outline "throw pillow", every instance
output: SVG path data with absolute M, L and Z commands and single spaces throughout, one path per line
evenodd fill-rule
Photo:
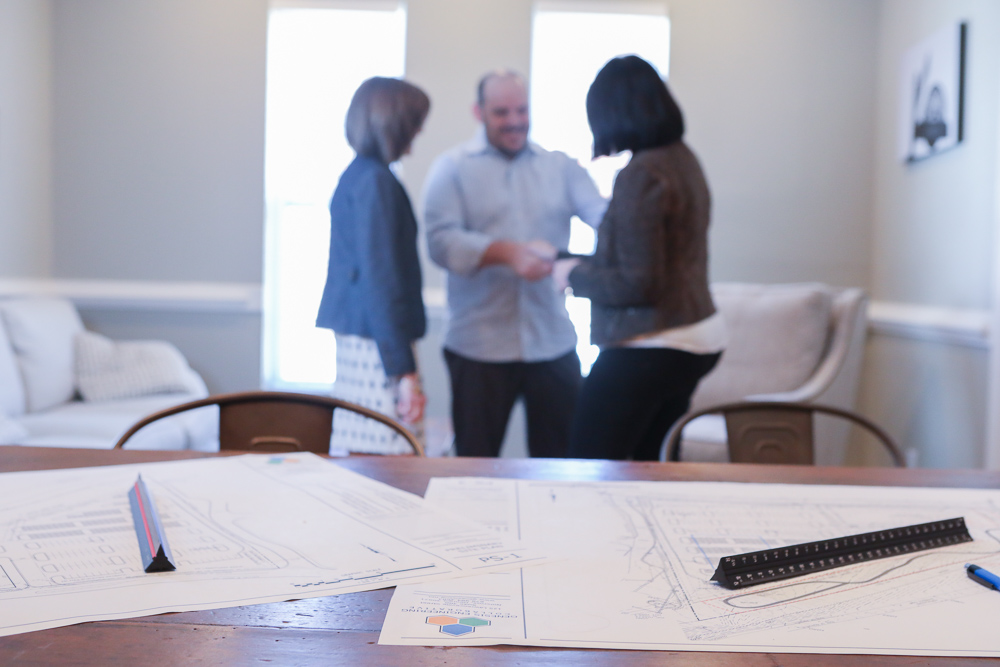
M 75 308 L 69 300 L 53 298 L 21 298 L 0 301 L 0 311 L 11 346 L 16 355 L 23 381 L 27 412 L 35 412 L 48 409 L 72 400 L 74 395 L 72 364 L 74 335 L 84 328 Z M 7 413 L 12 414 L 19 412 L 8 408 Z
M 728 336 L 728 345 L 716 369 L 703 379 L 692 402 L 695 408 L 742 399 L 748 395 L 789 391 L 798 388 L 811 376 L 825 353 L 831 324 L 832 297 L 827 287 L 817 284 L 780 284 L 774 285 L 727 283 L 719 283 L 712 286 L 713 298 L 725 319 Z
M 161 393 L 190 391 L 192 373 L 185 358 L 176 347 L 166 341 L 115 341 L 94 332 L 84 331 L 77 334 L 75 341 L 75 364 L 76 386 L 84 401 L 101 401 L 138 397 Z

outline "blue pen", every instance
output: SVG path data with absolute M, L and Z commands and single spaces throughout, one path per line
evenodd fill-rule
M 1000 590 L 1000 576 L 992 573 L 974 564 L 966 564 L 967 575 L 971 579 L 982 585 L 995 590 Z

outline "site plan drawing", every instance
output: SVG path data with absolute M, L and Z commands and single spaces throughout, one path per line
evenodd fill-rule
M 0 636 L 96 620 L 288 600 L 387 587 L 402 582 L 416 582 L 502 567 L 541 558 L 510 535 L 501 535 L 469 519 L 427 503 L 422 498 L 342 468 L 311 453 L 288 455 L 250 455 L 175 462 L 0 474 Z M 144 573 L 127 494 L 140 472 L 154 500 L 177 566 L 176 572 Z
M 425 497 L 443 507 L 458 507 L 501 534 L 515 535 L 553 555 L 552 561 L 511 571 L 440 582 L 399 585 L 393 595 L 379 643 L 403 645 L 519 645 L 672 650 L 884 654 L 1000 657 L 1000 594 L 968 580 L 963 565 L 970 561 L 993 571 L 1000 571 L 1000 490 L 679 482 L 559 482 L 474 478 L 433 478 Z M 722 556 L 963 516 L 975 541 L 892 557 L 732 591 L 710 581 Z

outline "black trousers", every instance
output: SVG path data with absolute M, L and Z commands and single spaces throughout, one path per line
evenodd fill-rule
M 572 429 L 569 457 L 576 458 L 628 459 L 650 461 L 658 460 L 662 443 L 671 426 L 689 409 L 690 399 L 700 379 L 714 367 L 722 354 L 699 355 L 668 348 L 634 348 L 622 347 L 602 350 L 582 388 Z
M 452 415 L 457 456 L 495 457 L 499 455 L 510 414 L 517 399 L 522 396 L 526 410 L 529 454 L 533 457 L 563 458 L 568 448 L 570 429 L 581 381 L 579 358 L 575 351 L 553 360 L 540 362 L 511 362 L 495 363 L 472 360 L 445 349 L 444 354 L 451 378 L 452 396 Z

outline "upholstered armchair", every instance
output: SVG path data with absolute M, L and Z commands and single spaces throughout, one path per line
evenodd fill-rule
M 692 399 L 691 411 L 740 400 L 814 402 L 852 410 L 856 399 L 865 339 L 867 298 L 862 290 L 836 288 L 816 283 L 767 285 L 763 284 L 717 283 L 712 286 L 713 297 L 726 322 L 729 345 L 716 368 L 702 380 Z M 692 421 L 684 430 L 681 459 L 687 461 L 728 461 L 725 423 L 720 415 L 708 415 Z M 818 417 L 816 424 L 816 463 L 823 465 L 842 465 L 847 445 L 848 427 Z

